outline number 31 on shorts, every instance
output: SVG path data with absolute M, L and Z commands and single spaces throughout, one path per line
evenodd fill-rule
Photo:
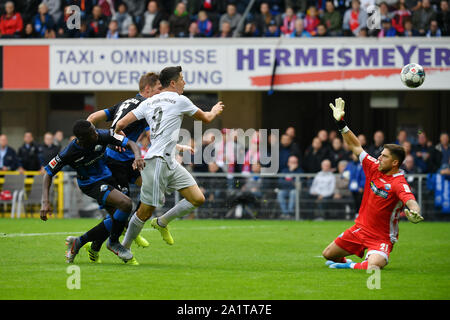
M 380 246 L 380 251 L 387 252 L 388 252 L 389 246 L 389 244 L 383 243 L 381 243 Z

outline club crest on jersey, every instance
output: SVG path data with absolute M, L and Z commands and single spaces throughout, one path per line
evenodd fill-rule
M 95 152 L 98 152 L 102 150 L 103 146 L 101 145 L 96 145 L 94 149 Z
M 102 186 L 101 184 L 100 191 L 102 192 L 106 191 L 108 189 L 108 185 L 103 184 Z
M 391 184 L 385 184 L 384 186 L 387 191 L 391 190 Z
M 373 192 L 377 195 L 385 199 L 387 199 L 388 195 L 388 192 L 384 190 L 377 187 L 373 181 L 370 182 L 370 187 L 372 191 Z

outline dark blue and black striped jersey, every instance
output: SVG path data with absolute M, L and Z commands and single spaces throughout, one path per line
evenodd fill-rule
M 128 99 L 115 105 L 114 106 L 104 110 L 107 116 L 107 121 L 112 121 L 111 128 L 114 129 L 118 121 L 131 111 L 137 108 L 141 102 L 147 99 L 138 93 L 134 98 Z M 136 142 L 139 137 L 144 131 L 149 130 L 149 127 L 145 119 L 144 119 L 133 122 L 123 130 L 123 131 L 128 139 Z M 127 150 L 123 152 L 117 152 L 114 147 L 109 147 L 106 152 L 108 157 L 120 161 L 125 161 L 134 160 L 134 155 L 131 150 Z
M 116 134 L 111 130 L 96 129 L 98 136 L 98 140 L 95 144 L 88 148 L 83 148 L 77 143 L 77 139 L 72 140 L 67 147 L 56 155 L 45 167 L 45 169 L 50 176 L 53 176 L 61 170 L 66 165 L 71 166 L 77 173 L 78 184 L 81 186 L 85 186 L 106 178 L 110 177 L 112 174 L 106 163 L 106 158 L 105 154 L 108 145 L 112 145 L 116 146 L 125 147 L 129 139 L 121 135 Z

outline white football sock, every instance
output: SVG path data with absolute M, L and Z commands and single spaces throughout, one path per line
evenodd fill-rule
M 140 220 L 135 213 L 131 218 L 125 235 L 122 244 L 125 248 L 130 248 L 132 243 L 137 237 L 140 233 L 143 228 L 145 221 Z
M 161 227 L 165 227 L 168 224 L 174 219 L 178 217 L 181 217 L 186 215 L 193 211 L 196 207 L 191 203 L 185 199 L 183 199 L 177 203 L 174 207 L 158 218 L 158 223 Z

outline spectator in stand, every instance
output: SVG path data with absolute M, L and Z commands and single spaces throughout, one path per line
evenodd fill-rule
M 382 21 L 386 19 L 390 19 L 393 17 L 393 13 L 389 11 L 389 7 L 387 3 L 384 1 L 379 4 L 380 17 L 380 21 Z
M 367 12 L 367 14 L 368 12 L 369 14 L 368 9 L 370 9 L 370 7 L 375 5 L 376 0 L 360 0 L 361 9 Z
M 19 148 L 18 152 L 18 156 L 20 165 L 19 170 L 23 172 L 24 170 L 29 171 L 35 171 L 43 169 L 39 156 L 39 146 L 34 142 L 34 138 L 31 132 L 26 132 L 24 135 L 24 144 Z
M 291 175 L 279 178 L 277 198 L 282 213 L 281 218 L 292 218 L 294 215 L 296 194 L 295 177 Z M 297 156 L 291 155 L 288 160 L 287 167 L 282 170 L 281 173 L 286 174 L 297 174 L 303 172 L 299 166 L 299 162 Z
M 440 9 L 437 14 L 437 19 L 439 27 L 442 33 L 442 36 L 450 36 L 450 15 L 449 4 L 448 0 L 441 0 L 440 3 Z
M 308 3 L 308 0 L 285 0 L 285 5 L 286 7 L 290 7 L 294 9 L 294 11 L 299 13 L 304 14 L 306 11 Z
M 329 159 L 329 154 L 327 148 L 323 148 L 321 141 L 318 137 L 313 138 L 311 146 L 307 148 L 304 155 L 303 162 L 303 168 L 306 173 L 315 173 L 319 172 L 321 168 L 320 163 L 325 159 Z
M 324 216 L 326 208 L 325 204 L 326 200 L 332 198 L 335 190 L 336 180 L 335 176 L 331 171 L 331 164 L 330 160 L 326 159 L 321 162 L 321 171 L 317 173 L 313 180 L 312 184 L 310 188 L 310 194 L 315 200 L 315 206 L 317 209 L 316 216 L 316 220 L 324 220 Z
M 421 0 L 399 0 L 405 3 L 406 8 L 412 12 L 413 12 L 421 8 Z
M 393 37 L 397 36 L 397 32 L 395 28 L 392 26 L 391 19 L 385 19 L 383 20 L 382 21 L 382 28 L 378 33 L 377 37 L 379 38 L 388 37 Z
M 404 142 L 408 140 L 407 131 L 402 129 L 398 131 L 397 138 L 395 142 L 394 143 L 399 145 L 403 145 Z
M 290 136 L 286 134 L 283 134 L 280 139 L 279 158 L 279 172 L 283 171 L 288 165 L 288 160 L 291 155 L 295 155 L 299 161 L 300 157 L 300 151 L 297 145 L 295 144 Z
M 189 26 L 188 33 L 186 37 L 189 38 L 194 38 L 203 37 L 200 33 L 198 27 L 198 25 L 196 21 L 192 21 Z
M 251 170 L 251 165 L 256 163 L 260 164 L 259 142 L 259 131 L 255 131 L 250 140 L 249 146 L 247 151 L 245 154 L 244 164 L 242 168 L 242 173 L 249 173 Z
M 445 132 L 440 134 L 440 142 L 435 147 L 436 150 L 441 153 L 441 165 L 449 163 L 450 155 L 450 150 L 449 137 L 448 133 Z
M 424 131 L 420 131 L 418 135 L 418 142 L 414 147 L 413 145 L 412 154 L 414 158 L 416 166 L 420 168 L 422 172 L 426 173 L 435 172 L 439 166 L 441 159 L 437 160 L 435 148 L 429 146 L 427 136 Z
M 330 36 L 340 36 L 342 33 L 342 17 L 340 13 L 336 10 L 332 1 L 326 1 L 325 11 L 321 19 L 322 22 L 326 27 Z
M 219 21 L 219 25 L 222 26 L 223 22 L 227 22 L 230 24 L 231 30 L 233 33 L 235 31 L 238 26 L 238 24 L 241 19 L 241 14 L 237 13 L 236 6 L 235 4 L 231 3 L 227 4 L 227 9 L 226 13 L 221 16 Z M 238 30 L 239 33 L 242 30 Z M 221 28 L 218 30 L 222 31 Z
M 157 1 L 153 0 L 148 3 L 146 12 L 141 16 L 139 20 L 141 25 L 141 33 L 143 37 L 154 37 L 158 34 L 159 30 L 160 23 L 164 20 L 164 14 L 160 10 Z
M 332 145 L 333 140 L 337 137 L 339 137 L 336 130 L 330 130 L 330 132 L 328 134 L 328 143 Z
M 352 8 L 347 10 L 344 15 L 343 22 L 343 26 L 344 34 L 349 36 L 354 35 L 352 36 L 356 36 L 359 34 L 359 30 L 367 25 L 367 19 L 368 17 L 365 11 L 360 9 L 360 0 L 352 0 Z
M 257 27 L 256 23 L 253 21 L 249 21 L 245 26 L 243 35 L 241 36 L 244 37 L 257 37 L 261 36 L 260 32 Z
M 298 18 L 295 22 L 295 29 L 293 33 L 291 33 L 290 37 L 311 37 L 311 35 L 308 31 L 304 30 L 304 24 L 303 19 Z
M 304 21 L 304 26 L 305 30 L 309 32 L 312 36 L 315 36 L 317 32 L 317 27 L 320 23 L 320 21 L 317 8 L 313 6 L 310 6 L 303 21 Z
M 76 38 L 80 37 L 80 32 L 81 31 L 76 28 L 72 29 L 68 29 L 67 22 L 69 18 L 74 12 L 69 5 L 64 8 L 64 14 L 60 19 L 57 24 L 57 37 L 62 38 Z
M 188 33 L 188 31 L 190 23 L 190 18 L 188 13 L 186 10 L 186 6 L 183 2 L 179 2 L 176 7 L 174 13 L 170 16 L 169 21 L 171 33 L 176 37 L 185 37 Z
M 198 12 L 197 27 L 198 25 L 199 35 L 202 37 L 212 37 L 213 35 L 213 25 L 206 12 L 207 11 L 202 10 Z
M 0 134 L 0 170 L 5 171 L 12 171 L 16 170 L 19 166 L 19 161 L 16 153 L 14 149 L 9 146 L 8 145 L 8 140 L 6 135 L 2 134 L 1 136 Z
M 439 28 L 437 20 L 431 20 L 430 24 L 429 29 L 426 34 L 426 37 L 441 37 L 442 35 L 442 33 L 440 29 Z
M 127 7 L 126 3 L 122 2 L 123 3 L 119 4 L 117 12 L 114 15 L 112 19 L 117 21 L 118 25 L 119 36 L 122 37 L 126 37 L 128 34 L 128 30 L 130 25 L 133 24 L 133 18 L 127 11 Z
M 322 129 L 318 131 L 317 136 L 320 140 L 322 144 L 322 147 L 328 150 L 329 151 L 331 151 L 331 144 L 328 138 L 328 131 L 324 129 Z
M 137 25 L 133 23 L 128 28 L 128 32 L 127 37 L 130 38 L 138 38 L 142 36 L 140 35 L 139 32 Z
M 374 143 L 368 147 L 367 152 L 368 154 L 377 159 L 381 153 L 384 148 L 384 139 L 385 141 L 384 133 L 379 130 L 374 133 L 373 138 Z
M 355 212 L 358 212 L 361 204 L 364 189 L 365 185 L 365 175 L 363 170 L 362 165 L 357 156 L 352 153 L 351 158 L 352 161 L 348 162 L 347 166 L 345 170 L 348 174 L 349 178 L 349 189 L 352 194 L 353 200 L 354 200 Z
M 102 38 L 106 37 L 107 29 L 107 19 L 103 16 L 101 7 L 97 5 L 93 7 L 92 11 L 92 15 L 90 19 L 88 20 L 87 25 L 87 33 L 89 37 L 94 38 Z
M 136 25 L 140 25 L 142 16 L 144 14 L 146 7 L 147 0 L 122 0 L 122 3 L 125 3 L 127 7 L 128 11 L 129 14 L 133 17 L 134 17 Z M 158 26 L 158 23 L 155 25 Z
M 50 15 L 55 23 L 59 21 L 61 19 L 63 11 L 62 9 L 63 9 L 61 0 L 44 0 L 40 3 L 44 3 L 47 6 L 49 15 Z
M 350 156 L 349 152 L 344 149 L 342 141 L 339 137 L 337 137 L 333 140 L 330 155 L 331 164 L 333 169 L 333 172 L 337 170 L 338 163 L 344 160 L 349 160 Z
M 5 13 L 0 18 L 0 35 L 2 38 L 6 38 L 19 37 L 23 29 L 23 22 L 21 14 L 15 11 L 15 7 L 13 1 L 8 1 L 5 5 Z
M 367 139 L 365 135 L 363 134 L 359 134 L 357 137 L 363 149 L 364 147 L 364 150 L 367 146 Z
M 33 25 L 32 23 L 27 23 L 25 26 L 22 38 L 32 39 L 37 37 L 34 30 Z
M 329 36 L 328 33 L 328 32 L 325 25 L 321 23 L 317 26 L 317 32 L 316 37 L 325 37 Z
M 113 19 L 109 22 L 108 26 L 108 30 L 106 36 L 107 39 L 118 39 L 119 37 L 119 32 L 118 30 L 119 26 L 117 21 Z
M 60 130 L 56 130 L 53 136 L 53 143 L 61 148 L 62 148 L 63 145 L 64 135 L 63 131 Z
M 437 17 L 436 11 L 431 7 L 430 0 L 422 0 L 421 8 L 413 12 L 412 19 L 413 24 L 414 28 L 418 31 L 420 35 L 425 36 L 428 28 L 432 20 L 436 20 L 436 15 Z
M 413 24 L 411 19 L 405 19 L 403 23 L 404 27 L 404 29 L 403 36 L 408 37 L 413 37 L 420 36 L 420 34 L 415 28 L 414 30 Z
M 232 32 L 230 23 L 226 21 L 224 21 L 221 25 L 220 30 L 221 30 L 218 35 L 218 37 L 223 38 L 227 38 L 232 37 Z
M 159 27 L 159 32 L 158 37 L 161 38 L 169 38 L 174 36 L 171 34 L 170 25 L 168 21 L 164 20 L 160 22 Z
M 349 176 L 348 171 L 346 171 L 347 166 L 349 161 L 342 160 L 337 164 L 338 174 L 336 177 L 336 181 L 335 190 L 333 196 L 333 200 L 345 200 L 348 202 L 352 200 L 352 194 L 349 189 Z M 333 205 L 337 205 L 340 209 L 342 207 L 342 203 L 336 203 Z M 347 212 L 346 217 L 348 220 L 350 217 Z M 346 207 L 350 207 L 347 203 Z M 346 208 L 346 213 L 348 209 Z
M 280 29 L 283 36 L 289 36 L 295 29 L 295 21 L 297 17 L 292 7 L 287 7 L 282 21 L 282 25 Z
M 405 18 L 409 18 L 411 17 L 411 13 L 406 7 L 404 2 L 399 2 L 398 5 L 398 10 L 394 11 L 392 20 L 392 24 L 396 30 L 398 34 L 403 34 L 404 32 L 404 22 Z
M 45 38 L 54 38 L 55 36 L 54 27 L 55 29 L 55 22 L 54 22 L 52 17 L 48 14 L 48 10 L 47 6 L 43 3 L 41 3 L 38 8 L 38 13 L 33 19 L 33 23 L 35 31 L 38 36 L 38 37 Z
M 258 14 L 256 14 L 255 22 L 256 21 L 258 28 L 262 34 L 265 34 L 271 21 L 274 19 L 278 26 L 282 25 L 281 24 L 281 17 L 278 15 L 273 15 L 271 14 L 269 4 L 266 2 L 262 2 L 260 5 L 260 10 Z
M 275 21 L 273 19 L 269 24 L 268 28 L 264 35 L 264 37 L 280 37 L 281 35 L 280 29 L 278 27 Z
M 44 134 L 43 144 L 39 147 L 39 155 L 41 163 L 41 166 L 44 167 L 57 155 L 61 148 L 61 147 L 54 144 L 54 138 L 52 133 L 48 132 Z
M 402 143 L 402 147 L 403 147 L 405 151 L 405 155 L 413 154 L 412 153 L 412 145 L 410 141 L 405 141 Z
M 351 0 L 332 0 L 336 11 L 338 11 L 342 17 L 344 16 L 346 11 L 350 8 L 351 8 Z
M 415 166 L 414 159 L 415 158 L 411 155 L 407 155 L 403 163 L 400 168 L 407 174 L 415 174 L 422 173 L 421 169 L 420 168 Z
M 356 36 L 360 38 L 364 38 L 368 37 L 368 28 L 361 28 L 359 31 L 358 35 Z
M 116 11 L 115 12 L 115 7 L 114 0 L 98 0 L 97 5 L 101 8 L 103 16 L 109 19 L 111 17 L 115 15 Z

